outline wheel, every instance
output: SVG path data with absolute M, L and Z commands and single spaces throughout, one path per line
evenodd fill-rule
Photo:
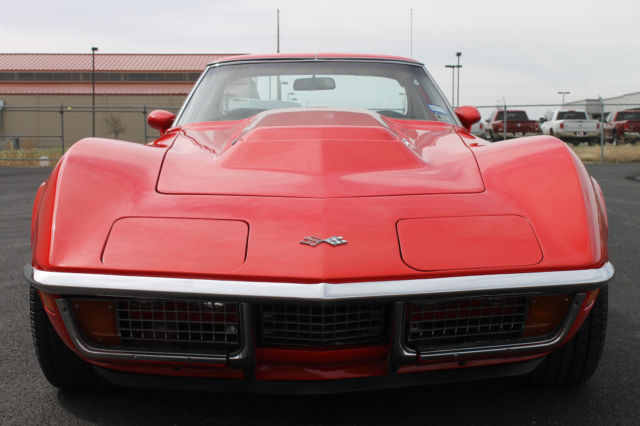
M 554 134 L 553 129 L 549 129 L 549 134 L 550 136 L 554 136 Z
M 529 381 L 536 384 L 553 385 L 574 385 L 586 382 L 594 373 L 599 361 L 605 339 L 606 331 L 608 303 L 608 289 L 605 285 L 601 290 L 591 311 L 583 324 L 574 337 L 562 347 L 549 354 L 543 361 L 528 377 Z
M 30 310 L 32 335 L 36 353 L 41 369 L 46 378 L 52 385 L 62 389 L 73 390 L 105 389 L 107 385 L 93 369 L 90 364 L 81 359 L 67 347 L 57 334 L 44 309 L 37 290 L 31 286 L 30 291 Z

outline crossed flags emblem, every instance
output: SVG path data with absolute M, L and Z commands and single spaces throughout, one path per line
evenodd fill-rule
M 308 237 L 304 237 L 304 239 L 300 241 L 300 244 L 307 245 L 314 247 L 322 243 L 326 243 L 332 246 L 337 246 L 347 244 L 348 241 L 341 236 L 334 236 L 324 239 L 319 238 L 317 237 L 312 236 Z

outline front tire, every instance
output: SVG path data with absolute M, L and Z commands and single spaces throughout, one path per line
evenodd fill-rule
M 594 374 L 600 358 L 605 339 L 607 322 L 608 300 L 608 289 L 605 285 L 601 290 L 591 311 L 583 324 L 574 337 L 562 347 L 549 354 L 543 361 L 528 377 L 532 383 L 546 385 L 559 385 L 563 386 L 580 384 L 585 382 Z
M 32 286 L 30 292 L 30 307 L 32 335 L 37 358 L 43 373 L 48 381 L 55 387 L 68 390 L 84 390 L 105 388 L 106 384 L 94 370 L 90 364 L 80 358 L 68 348 L 60 338 L 51 323 L 43 306 L 38 291 Z

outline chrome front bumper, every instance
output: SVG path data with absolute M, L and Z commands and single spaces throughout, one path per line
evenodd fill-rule
M 598 269 L 592 269 L 506 274 L 460 276 L 453 277 L 347 283 L 318 283 L 312 284 L 277 282 L 244 281 L 116 275 L 42 271 L 27 264 L 24 268 L 25 278 L 41 291 L 56 294 L 95 295 L 109 296 L 134 295 L 199 296 L 231 297 L 235 299 L 246 300 L 265 298 L 318 301 L 379 298 L 400 299 L 429 296 L 502 292 L 516 292 L 540 290 L 551 291 L 573 290 L 577 291 L 593 289 L 610 280 L 614 274 L 614 267 L 608 262 Z

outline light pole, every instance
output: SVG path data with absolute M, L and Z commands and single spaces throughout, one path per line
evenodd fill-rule
M 413 56 L 413 10 L 411 7 L 410 12 L 410 58 L 414 57 Z
M 557 93 L 561 95 L 562 95 L 562 105 L 564 105 L 565 101 L 565 95 L 567 95 L 571 93 L 570 91 L 558 91 Z
M 452 107 L 455 107 L 455 71 L 456 65 L 445 65 L 446 68 L 451 68 L 452 70 L 452 92 L 451 101 Z
M 92 55 L 92 79 L 91 77 L 92 83 L 92 136 L 95 137 L 95 52 L 98 51 L 98 47 L 91 47 Z
M 278 8 L 277 11 L 277 53 L 280 53 L 280 12 Z
M 459 107 L 459 103 L 460 85 L 460 69 L 463 65 L 460 65 L 460 58 L 462 54 L 462 52 L 456 52 L 457 60 L 457 67 L 458 71 L 457 72 L 458 76 L 457 81 L 457 95 L 456 106 Z

